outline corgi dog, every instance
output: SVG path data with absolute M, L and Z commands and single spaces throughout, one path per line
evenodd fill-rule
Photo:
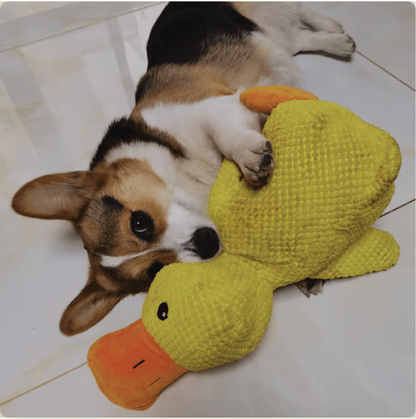
M 114 121 L 110 124 L 90 163 L 89 170 L 45 175 L 24 185 L 13 198 L 12 207 L 19 214 L 33 218 L 69 220 L 81 237 L 89 258 L 90 268 L 86 285 L 64 311 L 60 323 L 61 332 L 69 336 L 83 332 L 97 323 L 121 300 L 129 295 L 146 292 L 158 271 L 165 265 L 176 262 L 199 262 L 212 260 L 221 252 L 221 243 L 216 227 L 207 215 L 208 196 L 224 157 L 233 160 L 239 168 L 248 187 L 258 189 L 267 184 L 272 176 L 274 165 L 272 145 L 260 134 L 265 117 L 247 109 L 239 102 L 239 93 L 246 88 L 261 85 L 276 85 L 299 86 L 300 74 L 292 56 L 302 51 L 322 51 L 347 58 L 354 52 L 355 44 L 337 21 L 316 13 L 300 3 L 255 2 L 251 3 L 211 2 L 207 3 L 175 2 L 167 5 L 152 28 L 147 46 L 148 69 L 139 82 L 135 94 L 136 104 L 130 115 Z

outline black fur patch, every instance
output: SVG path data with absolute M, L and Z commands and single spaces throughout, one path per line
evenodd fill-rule
M 108 196 L 105 196 L 101 198 L 104 204 L 106 209 L 112 212 L 120 211 L 123 210 L 124 207 L 119 201 L 112 197 Z
M 150 286 L 153 279 L 154 278 L 150 279 L 147 275 L 146 269 L 140 275 L 140 276 L 135 278 L 122 275 L 118 272 L 117 268 L 109 267 L 100 267 L 106 275 L 107 275 L 115 282 L 119 285 L 120 291 L 118 291 L 122 294 L 135 294 L 143 292 L 147 292 Z
M 176 64 L 194 63 L 207 53 L 208 48 L 220 42 L 234 43 L 238 42 L 250 33 L 259 29 L 255 23 L 243 16 L 228 2 L 171 2 L 165 8 L 152 28 L 147 45 L 148 69 L 158 65 L 171 63 Z
M 165 265 L 159 262 L 154 262 L 147 271 L 147 276 L 153 281 L 156 275 Z
M 185 154 L 182 148 L 179 144 L 174 144 L 174 141 L 170 142 L 166 141 L 163 137 L 163 135 L 159 130 L 148 127 L 145 123 L 137 123 L 124 117 L 114 121 L 110 124 L 102 141 L 99 145 L 95 154 L 90 164 L 90 170 L 93 170 L 105 157 L 109 151 L 124 144 L 143 143 L 153 143 L 168 149 L 175 158 L 184 158 Z

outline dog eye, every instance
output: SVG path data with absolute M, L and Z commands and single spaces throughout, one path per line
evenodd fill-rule
M 167 319 L 168 315 L 168 306 L 166 302 L 162 302 L 164 303 L 161 303 L 158 309 L 157 315 L 159 319 L 163 321 Z
M 147 231 L 146 221 L 144 217 L 140 214 L 136 214 L 134 217 L 133 222 L 133 228 L 135 232 L 140 233 Z
M 153 237 L 154 233 L 154 224 L 152 218 L 147 214 L 141 211 L 132 212 L 131 221 L 131 228 L 133 232 L 140 239 L 144 241 L 151 241 Z

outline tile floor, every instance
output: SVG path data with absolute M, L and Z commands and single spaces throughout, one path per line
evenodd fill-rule
M 156 404 L 146 412 L 127 411 L 112 404 L 100 393 L 85 362 L 88 346 L 100 336 L 130 323 L 140 316 L 143 296 L 129 297 L 121 303 L 98 325 L 80 336 L 66 338 L 58 332 L 58 321 L 64 308 L 83 286 L 86 277 L 87 259 L 79 239 L 65 222 L 32 220 L 17 216 L 9 208 L 10 198 L 23 183 L 46 173 L 86 169 L 90 158 L 110 119 L 127 114 L 132 106 L 135 85 L 146 67 L 145 47 L 149 30 L 166 3 L 65 3 L 58 4 L 5 3 L 0 10 L 0 122 L 0 212 L 2 221 L 0 239 L 0 412 L 6 416 L 400 416 L 411 416 L 415 411 L 415 158 L 415 8 L 411 3 L 312 3 L 311 7 L 340 21 L 357 42 L 357 53 L 350 62 L 316 54 L 301 54 L 296 59 L 304 74 L 303 87 L 323 99 L 333 101 L 353 111 L 364 120 L 380 127 L 394 136 L 402 149 L 403 164 L 394 198 L 376 225 L 392 233 L 401 247 L 401 257 L 396 267 L 388 271 L 357 278 L 326 283 L 323 295 L 307 300 L 293 285 L 275 292 L 273 316 L 265 337 L 256 351 L 239 362 L 200 373 L 188 373 L 166 390 Z

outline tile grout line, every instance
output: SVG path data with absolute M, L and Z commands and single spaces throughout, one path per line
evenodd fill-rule
M 413 199 L 409 201 L 389 211 L 381 215 L 379 218 L 381 218 L 389 214 L 390 214 L 395 211 L 408 205 L 408 204 L 412 204 L 410 203 L 415 202 L 416 199 Z
M 414 88 L 400 79 L 396 76 L 391 73 L 387 70 L 375 62 L 373 61 L 362 53 L 360 53 L 357 49 L 355 52 L 382 70 L 394 78 L 398 81 L 406 86 L 415 92 L 416 91 L 415 88 Z
M 51 35 L 47 36 L 31 41 L 20 44 L 15 45 L 6 49 L 0 50 L 0 54 L 4 52 L 7 52 L 17 48 L 19 48 L 39 42 L 48 39 L 65 34 L 72 32 L 76 30 L 81 29 L 88 27 L 105 22 L 112 19 L 116 18 L 145 9 L 145 8 L 152 7 L 157 4 L 166 3 L 163 1 L 154 1 L 153 4 L 148 4 L 133 10 L 128 11 L 123 13 L 98 20 L 95 22 L 91 23 L 61 32 Z
M 140 7 L 136 9 L 100 20 L 93 23 L 88 24 L 66 31 L 62 32 L 42 38 L 29 42 L 14 46 L 10 48 L 0 51 L 0 53 L 9 51 L 15 48 L 19 48 L 37 42 L 74 31 L 80 29 L 98 24 L 114 18 L 117 18 L 146 8 L 151 7 L 155 4 L 163 3 L 163 1 L 159 2 L 154 2 L 154 4 L 149 4 L 143 7 Z M 35 390 L 56 380 L 61 377 L 70 373 L 88 364 L 85 362 L 73 368 L 22 393 L 12 398 L 0 403 L 0 407 L 23 396 Z M 414 91 L 415 89 L 373 61 L 363 54 L 356 50 L 355 52 L 394 78 L 398 81 Z M 416 199 L 413 199 L 381 215 L 380 218 L 390 214 L 401 208 L 402 208 L 415 201 Z
M 36 386 L 20 394 L 5 401 L 0 403 L 0 407 L 27 394 L 53 381 L 82 367 L 88 364 L 85 362 L 76 367 L 61 374 L 47 381 Z
M 105 22 L 106 21 L 136 12 L 163 2 L 155 2 L 136 9 L 113 16 L 108 17 L 101 20 L 71 29 L 70 30 L 43 37 L 36 40 L 20 44 L 0 51 L 0 53 L 5 52 L 48 39 L 74 31 Z M 5 405 L 21 397 L 70 373 L 88 364 L 85 362 L 61 374 L 38 385 L 22 393 L 3 402 L 0 402 L 0 407 Z M 355 52 L 401 83 L 415 92 L 415 88 L 414 88 L 391 73 L 387 70 L 376 63 L 360 52 Z M 413 199 L 381 215 L 380 218 L 390 214 L 416 201 L 416 199 Z
M 57 376 L 38 385 L 20 394 L 5 401 L 0 403 L 0 407 L 17 399 L 31 392 L 60 378 L 88 364 L 85 362 Z M 404 207 L 416 201 L 416 198 L 413 199 L 385 213 L 380 216 L 379 218 L 381 218 L 394 212 L 399 209 Z
M 122 13 L 121 14 L 105 18 L 92 23 L 81 26 L 65 31 L 48 36 L 32 41 L 16 45 L 12 47 L 0 50 L 0 54 L 8 51 L 28 45 L 51 38 L 64 34 L 69 33 L 76 30 L 81 29 L 101 23 L 116 18 L 153 6 L 157 4 L 165 3 L 165 1 L 153 1 L 152 4 L 148 4 L 142 7 Z M 391 76 L 406 86 L 414 91 L 416 91 L 413 87 L 409 85 L 372 60 L 362 53 L 355 49 L 355 52 Z
M 142 7 L 122 13 L 121 14 L 105 18 L 92 23 L 81 26 L 65 31 L 34 40 L 26 43 L 18 44 L 0 51 L 0 53 L 11 51 L 11 50 L 25 46 L 48 39 L 61 35 L 72 32 L 76 30 L 81 29 L 101 23 L 116 18 L 145 9 L 146 8 L 151 7 L 157 4 L 165 3 L 165 1 L 153 1 L 153 4 L 148 4 Z M 409 85 L 369 58 L 362 53 L 357 50 L 355 52 L 391 76 L 412 90 L 416 91 L 413 87 Z

